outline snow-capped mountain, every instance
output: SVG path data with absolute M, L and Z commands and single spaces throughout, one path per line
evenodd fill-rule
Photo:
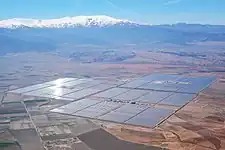
M 192 47 L 193 43 L 212 42 L 225 42 L 225 26 L 208 25 L 194 24 L 195 25 L 187 24 L 163 25 L 155 25 L 137 24 L 133 22 L 105 16 L 80 16 L 78 17 L 69 17 L 58 19 L 45 20 L 29 19 L 13 19 L 0 21 L 0 55 L 2 54 L 18 52 L 43 51 L 53 51 L 61 49 L 63 51 L 74 51 L 85 50 L 94 48 L 95 49 L 100 46 L 100 49 L 111 49 L 115 48 L 130 49 L 143 49 L 147 50 L 152 48 L 155 49 L 164 49 L 164 46 L 171 46 L 172 50 L 174 47 L 180 49 L 180 46 L 188 46 Z M 223 49 L 224 48 L 219 46 L 215 48 Z M 197 45 L 198 46 L 195 48 L 204 47 Z M 14 30 L 14 28 L 19 28 L 18 30 Z
M 102 27 L 116 25 L 139 25 L 136 23 L 131 21 L 113 18 L 114 17 L 105 16 L 101 15 L 103 16 L 81 16 L 71 17 L 67 17 L 56 19 L 47 19 L 45 20 L 31 19 L 17 18 L 5 20 L 0 21 L 0 27 L 3 28 L 17 28 L 21 27 L 40 28 L 57 28 L 76 27 L 91 27 L 93 26 L 98 27 Z

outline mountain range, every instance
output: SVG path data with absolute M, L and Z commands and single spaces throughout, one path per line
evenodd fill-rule
M 31 19 L 17 18 L 5 20 L 0 21 L 0 27 L 5 28 L 30 28 L 62 28 L 81 27 L 105 27 L 115 25 L 139 25 L 136 23 L 131 21 L 113 18 L 108 16 L 101 15 L 99 16 L 81 16 L 71 17 L 67 17 L 56 19 L 48 19 L 44 20 L 36 19 Z
M 75 17 L 68 17 L 57 19 L 51 19 L 45 20 L 16 18 L 0 21 L 0 43 L 1 49 L 0 54 L 29 51 L 46 51 L 65 50 L 65 49 L 73 51 L 75 46 L 82 45 L 102 46 L 110 48 L 115 47 L 124 47 L 128 45 L 132 45 L 135 47 L 141 47 L 145 49 L 149 49 L 154 45 L 158 45 L 162 47 L 167 44 L 180 45 L 185 46 L 200 42 L 214 41 L 219 42 L 225 42 L 225 26 L 219 25 L 187 24 L 183 23 L 168 25 L 151 25 L 138 23 L 126 20 L 118 19 L 107 16 L 79 16 Z

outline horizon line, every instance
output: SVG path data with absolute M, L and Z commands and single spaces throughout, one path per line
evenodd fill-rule
M 113 17 L 112 15 L 78 15 L 76 16 L 64 16 L 56 18 L 57 17 L 49 18 L 43 18 L 27 17 L 16 17 L 4 19 L 0 19 L 0 22 L 3 21 L 17 19 L 38 20 L 48 20 L 61 19 L 66 18 L 83 17 L 95 17 L 99 16 L 104 17 L 109 17 L 114 19 L 123 20 L 129 21 L 132 22 L 143 25 L 175 25 L 179 24 L 196 25 L 212 25 L 225 26 L 225 24 L 220 24 L 204 23 L 199 22 L 197 23 L 192 22 L 194 23 L 192 23 L 188 21 L 184 22 L 185 21 L 180 21 L 179 23 L 179 21 L 172 23 L 150 23 L 142 22 L 138 22 L 128 19 L 121 18 L 117 17 Z

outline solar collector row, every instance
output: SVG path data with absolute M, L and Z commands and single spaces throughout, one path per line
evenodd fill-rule
M 168 116 L 172 111 L 158 108 L 152 108 L 148 106 L 118 103 L 103 101 L 94 100 L 90 99 L 86 99 L 84 100 L 80 100 L 55 109 L 51 110 L 53 112 L 64 113 L 82 117 L 104 120 L 109 121 L 121 123 L 126 123 L 134 125 L 138 125 L 150 127 L 154 126 L 157 122 L 161 121 L 164 117 Z M 138 120 L 143 120 L 139 122 L 135 121 Z M 158 113 L 158 118 L 156 114 L 154 113 Z M 156 117 L 154 117 L 151 115 L 156 115 Z M 146 120 L 148 120 L 147 124 Z
M 119 87 L 128 88 L 132 88 L 150 90 L 168 91 L 175 92 L 193 93 L 197 93 L 199 92 L 203 89 L 207 87 L 215 78 L 213 77 L 192 77 L 176 75 L 168 75 L 155 74 L 147 76 L 146 76 L 132 81 L 121 86 Z

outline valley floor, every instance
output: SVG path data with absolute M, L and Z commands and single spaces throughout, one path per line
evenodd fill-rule
M 224 136 L 225 132 L 224 127 L 225 117 L 225 81 L 225 57 L 219 54 L 207 53 L 204 58 L 197 58 L 181 56 L 177 56 L 173 54 L 153 52 L 138 52 L 135 57 L 120 62 L 108 63 L 83 63 L 76 61 L 72 61 L 67 58 L 47 53 L 24 53 L 13 55 L 8 55 L 0 58 L 0 91 L 1 105 L 7 104 L 7 108 L 12 108 L 15 112 L 6 112 L 6 107 L 0 107 L 0 150 L 4 145 L 4 149 L 11 150 L 29 150 L 34 147 L 38 150 L 46 149 L 51 150 L 72 149 L 85 150 L 94 149 L 99 150 L 104 149 L 106 145 L 95 145 L 90 139 L 91 136 L 107 137 L 116 143 L 128 145 L 135 142 L 140 149 L 145 149 L 145 146 L 154 146 L 174 150 L 220 150 L 225 149 L 225 140 Z M 7 91 L 56 79 L 61 77 L 86 78 L 92 78 L 104 80 L 129 79 L 153 73 L 168 73 L 198 76 L 212 75 L 216 77 L 216 81 L 208 88 L 198 94 L 198 96 L 167 119 L 154 128 L 148 128 L 104 122 L 80 118 L 72 116 L 52 113 L 47 112 L 51 109 L 67 103 L 62 100 L 57 100 L 53 102 L 20 95 L 7 94 Z M 29 100 L 35 100 L 35 102 L 29 102 Z M 158 148 L 151 147 L 153 150 Z M 25 104 L 19 101 L 25 101 Z M 169 107 L 165 105 L 161 107 Z

